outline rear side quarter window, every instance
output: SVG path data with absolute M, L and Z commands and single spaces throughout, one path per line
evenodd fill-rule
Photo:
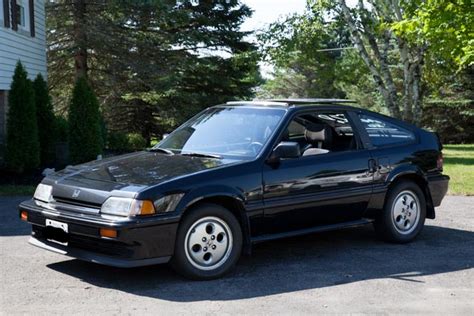
M 378 147 L 412 143 L 415 139 L 415 134 L 411 131 L 400 126 L 377 117 L 361 113 L 358 113 L 359 117 L 361 121 L 362 125 L 366 131 L 373 146 Z

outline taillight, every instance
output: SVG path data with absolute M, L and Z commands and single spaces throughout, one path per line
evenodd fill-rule
M 437 160 L 437 169 L 441 171 L 443 171 L 443 155 L 441 151 L 440 153 Z

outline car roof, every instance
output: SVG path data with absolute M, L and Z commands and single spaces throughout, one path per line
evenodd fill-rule
M 242 101 L 231 101 L 226 103 L 226 105 L 233 106 L 256 106 L 260 107 L 281 108 L 297 107 L 318 106 L 322 106 L 338 108 L 346 108 L 359 109 L 351 106 L 344 105 L 357 102 L 353 100 L 339 99 L 308 98 L 306 99 L 272 99 L 264 100 Z

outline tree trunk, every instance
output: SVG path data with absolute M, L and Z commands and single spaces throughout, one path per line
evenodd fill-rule
M 413 123 L 418 124 L 420 123 L 422 114 L 422 107 L 423 91 L 421 81 L 422 83 L 422 67 L 424 60 L 424 54 L 425 48 L 421 47 L 416 49 L 416 56 L 413 67 L 413 76 L 412 95 L 413 117 Z
M 400 113 L 397 102 L 397 91 L 392 78 L 387 62 L 387 56 L 381 56 L 380 52 L 378 49 L 376 41 L 373 36 L 366 36 L 375 55 L 378 55 L 377 59 L 381 65 L 380 72 L 374 61 L 368 53 L 362 40 L 361 33 L 357 27 L 352 17 L 351 13 L 344 0 L 339 0 L 345 22 L 347 23 L 351 31 L 351 37 L 354 43 L 354 44 L 363 60 L 369 69 L 389 111 L 392 116 L 400 117 Z M 369 35 L 367 31 L 365 35 Z
M 87 77 L 88 68 L 87 61 L 88 58 L 87 53 L 87 35 L 86 30 L 87 26 L 86 21 L 86 0 L 77 0 L 73 2 L 74 28 L 73 38 L 75 45 L 74 62 L 75 60 L 75 76 L 76 80 L 82 77 Z

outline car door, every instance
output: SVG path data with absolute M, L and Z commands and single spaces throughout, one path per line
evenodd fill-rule
M 322 225 L 327 225 L 356 220 L 360 219 L 367 207 L 372 191 L 373 174 L 369 167 L 371 158 L 368 149 L 364 149 L 348 113 L 343 113 L 354 130 L 353 136 L 359 145 L 349 150 L 331 151 L 327 153 L 291 159 L 282 159 L 278 165 L 265 164 L 263 168 L 263 188 L 265 227 L 266 233 L 279 233 Z

